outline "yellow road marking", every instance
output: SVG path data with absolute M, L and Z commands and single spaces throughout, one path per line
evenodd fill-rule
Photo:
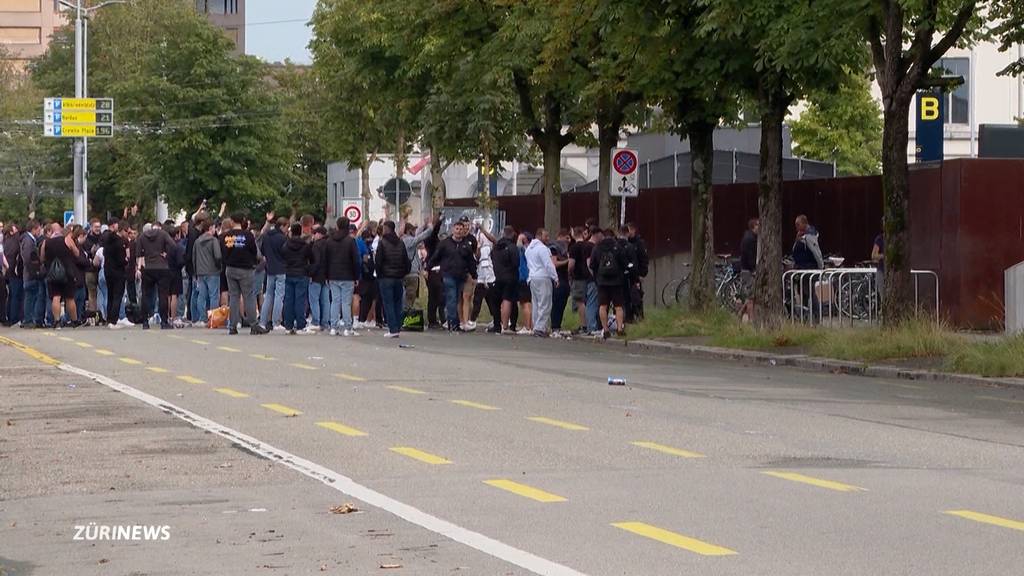
M 390 450 L 425 463 L 435 465 L 450 464 L 450 461 L 442 457 L 425 452 L 409 447 L 392 447 Z
M 300 363 L 291 363 L 290 366 L 306 370 L 318 370 L 318 368 L 314 366 L 309 365 Z
M 421 395 L 427 394 L 424 391 L 413 388 L 406 387 L 402 386 L 387 386 L 387 388 L 398 391 L 410 394 Z
M 365 382 L 367 379 L 343 373 L 336 373 L 335 376 L 341 379 L 350 381 L 361 382 Z
M 115 353 L 111 351 L 103 349 L 97 349 L 94 351 L 98 354 L 105 356 L 111 356 L 115 355 Z
M 52 331 L 45 331 L 41 333 L 46 336 L 50 336 L 51 337 L 56 335 L 56 333 Z
M 10 346 L 41 362 L 53 366 L 59 366 L 61 362 L 43 353 L 14 340 L 0 336 L 0 343 Z
M 1020 531 L 1024 531 L 1024 522 L 1008 519 L 967 510 L 951 510 L 944 513 L 979 522 Z
M 133 365 L 139 365 L 144 364 L 140 361 L 135 359 L 124 357 L 123 357 L 119 359 L 120 361 L 126 364 Z
M 64 336 L 58 337 L 59 340 L 66 342 L 74 342 L 74 340 L 72 338 Z
M 179 335 L 169 334 L 168 337 L 173 339 L 180 340 L 185 340 L 185 338 Z
M 273 357 L 268 356 L 261 354 L 250 354 L 250 357 L 266 361 L 272 361 L 277 360 Z
M 488 411 L 495 411 L 500 410 L 500 408 L 493 406 L 488 405 L 465 400 L 450 400 L 451 403 L 459 405 L 478 409 Z
M 590 429 L 581 425 L 544 417 L 535 416 L 526 418 L 532 421 L 549 425 L 569 430 L 578 431 L 585 431 Z
M 867 491 L 866 489 L 859 487 L 838 482 L 826 480 L 790 472 L 766 471 L 763 474 L 778 478 L 842 492 L 848 492 Z
M 93 348 L 93 345 L 90 344 L 85 342 L 76 342 L 76 345 L 83 348 Z
M 191 376 L 185 375 L 180 375 L 182 376 L 177 376 L 177 380 L 178 379 L 191 384 L 205 384 L 206 382 L 200 379 Z
M 235 353 L 237 353 L 241 352 L 241 350 L 229 347 L 223 346 L 219 346 L 221 347 L 217 347 L 218 350 Z
M 272 403 L 266 404 L 261 404 L 261 406 L 270 410 L 283 414 L 287 416 L 296 416 L 302 414 L 302 412 L 298 410 L 280 404 Z
M 208 345 L 209 343 L 210 342 L 202 340 L 196 339 L 192 339 L 191 342 L 200 345 Z
M 323 428 L 348 436 L 357 437 L 364 436 L 368 436 L 368 433 L 362 431 L 342 424 L 337 422 L 317 422 L 316 425 Z
M 735 551 L 666 530 L 641 522 L 621 522 L 612 524 L 614 527 L 667 544 L 706 556 L 724 556 L 738 554 Z
M 483 482 L 489 485 L 539 502 L 546 503 L 565 502 L 566 498 L 551 493 L 526 485 L 503 479 L 496 479 L 494 480 L 487 480 Z
M 147 367 L 146 370 L 156 373 L 164 374 L 170 372 L 166 369 L 158 367 L 157 367 L 150 366 L 152 367 Z
M 641 441 L 631 442 L 632 445 L 684 458 L 705 458 L 703 454 L 671 447 L 653 442 Z
M 216 388 L 215 391 L 222 394 L 229 396 L 233 398 L 247 398 L 250 396 L 248 394 L 234 390 L 230 388 Z
M 1024 400 L 1020 400 L 990 396 L 977 396 L 977 398 L 985 400 L 1004 402 L 1011 403 L 1020 404 L 1024 405 Z

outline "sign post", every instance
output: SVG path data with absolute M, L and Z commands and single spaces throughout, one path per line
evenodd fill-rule
M 916 134 L 916 149 L 915 158 L 917 162 L 923 162 L 942 161 L 944 157 L 944 144 L 945 98 L 941 92 L 918 92 L 917 97 Z
M 612 181 L 609 195 L 621 197 L 620 216 L 620 226 L 625 224 L 626 197 L 635 198 L 639 196 L 638 177 L 639 158 L 635 150 L 628 149 L 613 149 L 612 154 Z
M 114 120 L 113 99 L 107 98 L 45 98 L 43 109 L 45 137 L 66 138 L 112 137 Z

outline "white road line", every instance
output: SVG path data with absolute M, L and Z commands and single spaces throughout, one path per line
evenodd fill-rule
M 355 499 L 388 512 L 411 523 L 470 547 L 481 552 L 542 576 L 586 576 L 582 572 L 532 554 L 422 511 L 360 484 L 339 473 L 270 445 L 149 394 L 105 376 L 62 363 L 58 368 L 90 379 L 159 409 L 196 427 L 220 436 L 232 442 L 240 444 L 247 450 L 299 472 Z

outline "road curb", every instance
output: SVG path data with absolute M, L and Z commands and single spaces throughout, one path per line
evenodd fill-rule
M 867 377 L 991 386 L 1024 389 L 1024 378 L 989 378 L 980 376 L 904 368 L 895 366 L 875 365 L 803 355 L 783 355 L 764 352 L 672 343 L 653 340 L 625 341 L 625 346 L 651 350 L 680 352 L 696 357 L 711 359 L 743 362 L 761 365 L 791 367 L 811 371 Z

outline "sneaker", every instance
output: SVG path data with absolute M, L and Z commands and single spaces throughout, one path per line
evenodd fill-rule
M 361 329 L 365 328 L 364 327 L 363 323 L 357 320 L 354 320 L 352 326 L 352 330 Z
M 171 330 L 175 327 L 171 324 L 161 324 L 160 327 L 161 330 Z
M 332 336 L 337 336 L 338 334 L 337 330 L 335 328 L 331 328 L 329 332 L 329 335 Z
M 451 333 L 465 333 L 465 331 L 461 326 L 457 326 L 449 331 Z
M 516 332 L 517 335 L 528 335 L 532 334 L 532 331 L 526 328 L 523 328 Z
M 278 332 L 288 332 L 289 330 L 282 325 L 277 325 L 273 327 L 273 331 Z M 294 331 L 291 332 L 294 333 Z
M 123 319 L 118 320 L 117 325 L 123 327 L 133 327 L 136 325 L 135 324 L 126 318 L 121 318 Z
M 610 331 L 606 330 L 605 329 L 602 333 L 601 337 L 606 340 L 610 338 L 612 336 L 611 335 Z
M 534 331 L 533 334 L 534 337 L 543 338 L 547 338 L 549 337 L 548 333 L 541 331 Z
M 347 329 L 343 331 L 342 335 L 345 337 L 357 337 L 360 335 L 352 329 Z
M 119 330 L 124 328 L 125 327 L 117 323 L 113 323 L 115 324 L 110 324 L 109 323 L 108 328 L 112 330 Z
M 486 329 L 486 333 L 491 334 L 499 334 L 503 333 L 501 328 L 496 328 L 493 326 L 491 326 Z
M 386 338 L 397 338 L 401 337 L 399 333 L 394 333 L 388 332 L 384 334 L 385 339 Z
M 597 330 L 589 333 L 590 337 L 600 338 L 604 336 L 605 332 L 601 330 Z
M 464 328 L 468 331 L 474 331 L 478 328 L 477 322 L 473 321 L 469 321 Z
M 292 330 L 287 330 L 288 335 L 296 335 L 297 333 L 298 332 L 294 329 L 290 329 Z
M 232 328 L 228 330 L 228 335 L 238 335 L 238 331 L 236 328 Z
M 303 335 L 313 335 L 319 333 L 320 329 L 318 328 L 320 327 L 308 326 L 299 332 L 298 330 L 298 334 Z
M 250 333 L 252 335 L 263 335 L 269 332 L 264 328 L 258 324 L 254 324 L 251 326 Z
M 148 330 L 150 329 L 150 325 L 149 322 L 143 322 L 142 325 L 142 329 L 144 330 Z

